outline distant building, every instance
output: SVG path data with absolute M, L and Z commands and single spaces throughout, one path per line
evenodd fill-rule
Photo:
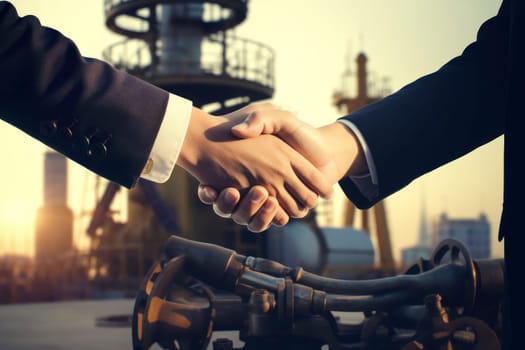
M 431 257 L 432 249 L 431 250 L 430 236 L 428 231 L 426 213 L 424 205 L 421 212 L 419 232 L 419 239 L 416 245 L 411 247 L 405 248 L 401 250 L 401 262 L 403 266 L 411 265 L 421 258 L 425 259 L 429 259 Z
M 444 239 L 451 238 L 462 242 L 468 249 L 473 259 L 486 259 L 491 257 L 490 230 L 490 225 L 485 214 L 480 214 L 479 218 L 475 219 L 452 219 L 447 216 L 447 214 L 443 213 L 433 227 L 433 246 L 435 246 Z
M 44 156 L 44 183 L 43 190 L 44 194 L 43 199 L 44 205 L 50 205 L 67 206 L 67 163 L 64 155 L 51 151 L 47 151 Z
M 67 205 L 67 168 L 66 159 L 64 155 L 51 151 L 47 151 L 44 157 L 44 189 L 43 206 L 39 208 L 37 212 L 35 232 L 36 239 L 35 258 L 40 261 L 45 260 L 56 260 L 73 249 L 73 214 L 71 209 Z

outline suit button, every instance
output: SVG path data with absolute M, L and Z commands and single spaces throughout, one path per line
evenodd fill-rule
M 40 124 L 40 132 L 46 137 L 52 137 L 56 134 L 58 127 L 58 122 L 55 120 L 45 120 L 47 121 L 42 121 Z
M 101 159 L 106 157 L 108 152 L 108 144 L 109 144 L 112 137 L 111 133 L 102 140 L 98 139 L 100 140 L 100 142 L 94 143 L 91 145 L 90 149 L 94 157 Z
M 68 126 L 66 123 L 66 125 L 60 128 L 59 128 L 58 132 L 60 137 L 65 141 L 72 141 L 72 140 L 74 133 L 73 131 L 75 126 L 78 122 L 78 120 L 71 120 Z
M 73 137 L 73 132 L 71 128 L 67 127 L 59 129 L 59 133 L 60 137 L 66 140 L 71 140 Z
M 107 146 L 103 143 L 100 143 L 96 144 L 91 147 L 91 151 L 92 155 L 98 158 L 103 158 L 107 156 Z
M 73 147 L 78 150 L 82 152 L 84 152 L 89 149 L 90 143 L 90 138 L 86 136 L 80 136 L 82 137 L 77 137 L 73 142 Z

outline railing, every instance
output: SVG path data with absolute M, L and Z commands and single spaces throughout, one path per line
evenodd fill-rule
M 211 32 L 219 30 L 225 30 L 238 24 L 245 19 L 249 0 L 183 0 L 104 0 L 104 12 L 108 23 L 111 23 L 110 28 L 122 34 L 134 35 L 139 34 L 144 34 L 155 29 L 150 27 L 150 24 L 155 22 L 156 15 L 155 10 L 155 5 L 169 5 L 177 8 L 181 20 L 199 22 Z M 195 7 L 191 5 L 202 5 L 202 11 L 194 12 Z M 125 20 L 130 19 L 134 21 L 126 24 Z M 116 21 L 120 15 L 124 21 Z
M 173 65 L 173 73 L 168 75 L 210 75 L 249 81 L 268 87 L 274 87 L 274 51 L 269 47 L 253 40 L 230 36 L 225 39 L 220 35 L 211 35 L 203 38 L 201 44 L 201 56 L 196 58 L 186 57 L 176 58 L 169 63 Z M 157 49 L 149 46 L 145 41 L 137 39 L 128 39 L 108 47 L 103 53 L 104 59 L 111 63 L 116 67 L 146 78 L 152 78 L 166 75 L 165 71 L 159 70 Z M 166 52 L 164 47 L 163 54 L 167 54 L 173 57 L 177 57 L 177 52 Z

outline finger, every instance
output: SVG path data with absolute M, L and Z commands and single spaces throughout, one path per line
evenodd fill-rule
M 282 207 L 278 206 L 277 211 L 272 221 L 272 224 L 279 227 L 286 225 L 289 221 L 289 217 L 286 213 Z
M 262 186 L 253 186 L 248 192 L 242 199 L 235 211 L 233 212 L 232 217 L 233 221 L 241 225 L 248 225 L 252 219 L 253 216 L 261 209 L 268 198 L 268 191 Z
M 265 122 L 260 118 L 254 118 L 254 113 L 250 113 L 243 121 L 235 125 L 231 128 L 231 132 L 238 138 L 248 138 L 255 137 L 260 135 L 264 133 L 265 127 Z
M 198 190 L 198 197 L 202 203 L 209 205 L 213 204 L 213 203 L 217 198 L 217 191 L 212 187 L 200 184 L 199 183 Z
M 310 189 L 324 198 L 330 198 L 333 194 L 333 185 L 335 176 L 330 176 L 335 172 L 333 162 L 326 163 L 331 157 L 323 153 L 324 145 L 320 144 L 313 128 L 301 122 L 290 113 L 282 110 L 273 110 L 269 113 L 266 111 L 257 111 L 249 115 L 243 123 L 235 125 L 231 131 L 238 137 L 245 138 L 254 137 L 263 134 L 274 134 L 280 136 L 284 136 L 284 140 L 313 164 L 317 169 L 310 167 L 298 167 L 294 169 Z M 296 193 L 299 197 L 295 196 L 300 202 L 303 205 L 310 208 L 317 203 L 317 195 L 313 199 L 311 193 L 307 192 L 303 194 Z
M 294 178 L 289 178 L 285 184 L 285 187 L 287 191 L 296 202 L 299 210 L 307 209 L 307 210 L 317 207 L 319 195 L 304 185 L 304 183 L 299 180 Z
M 216 214 L 224 218 L 230 218 L 236 207 L 241 198 L 240 194 L 238 190 L 234 188 L 227 188 L 222 190 L 219 195 L 217 199 L 213 204 L 213 209 Z
M 260 209 L 253 217 L 247 226 L 250 231 L 256 233 L 261 232 L 269 228 L 272 223 L 272 221 L 276 214 L 278 210 L 279 206 L 275 197 L 269 197 L 264 203 Z
M 258 103 L 252 103 L 244 107 L 227 114 L 226 114 L 222 116 L 230 119 L 234 119 L 246 117 L 248 115 L 256 111 L 261 111 L 272 110 L 276 109 L 276 106 L 270 102 L 262 102 Z
M 298 165 L 293 165 L 293 169 L 303 184 L 307 185 L 310 191 L 301 193 L 294 193 L 294 196 L 307 207 L 312 208 L 317 204 L 318 197 L 327 198 L 331 198 L 333 194 L 333 182 L 329 180 L 322 171 L 310 165 L 312 164 L 305 164 L 302 162 Z M 315 195 L 315 198 L 312 198 L 312 191 Z
M 247 114 L 252 113 L 256 111 L 263 111 L 274 110 L 278 108 L 272 103 L 270 102 L 260 102 L 258 103 L 252 103 L 247 106 L 240 109 L 237 111 Z
M 332 195 L 333 189 L 332 183 L 327 180 L 324 175 L 307 160 L 299 154 L 295 153 L 288 153 L 289 158 L 293 172 L 293 176 L 288 175 L 283 177 L 285 181 L 284 188 L 297 202 L 299 206 L 302 206 L 308 209 L 312 209 L 317 205 L 319 196 L 325 197 L 329 197 Z M 288 214 L 291 214 L 289 210 L 279 201 Z
M 232 133 L 239 138 L 249 138 L 261 135 L 262 134 L 274 134 L 279 135 L 282 130 L 289 134 L 293 133 L 295 129 L 299 127 L 300 123 L 298 119 L 291 113 L 287 111 L 276 109 L 272 110 L 269 109 L 265 110 L 257 110 L 248 115 L 242 122 L 235 125 L 231 128 Z
M 313 191 L 309 186 L 308 182 L 302 179 L 312 179 L 307 174 L 321 174 L 311 163 L 302 156 L 287 145 L 282 143 L 283 147 L 280 149 L 279 156 L 283 156 L 289 164 L 290 168 L 281 168 L 277 176 L 281 182 L 270 182 L 265 186 L 269 192 L 270 196 L 276 196 L 280 205 L 290 217 L 299 218 L 304 217 L 308 212 L 308 210 L 316 206 L 318 199 L 318 193 Z M 282 163 L 282 161 L 277 162 Z
M 339 172 L 335 161 L 331 160 L 328 163 L 320 167 L 317 167 L 320 172 L 324 175 L 322 179 L 327 181 L 327 183 L 322 185 L 320 181 L 315 181 L 314 184 L 318 184 L 324 188 L 328 188 L 325 186 L 329 186 L 330 188 L 328 193 L 324 193 L 322 189 L 320 188 L 317 189 L 321 197 L 325 199 L 329 199 L 332 198 L 334 190 L 333 189 L 333 184 L 337 183 L 339 179 L 338 172 Z
M 313 185 L 319 184 L 319 187 L 314 189 L 325 198 L 330 198 L 332 191 L 331 185 L 338 181 L 337 168 L 333 160 L 333 156 L 327 148 L 326 143 L 319 131 L 315 128 L 300 120 L 291 113 L 286 111 L 276 109 L 271 111 L 257 111 L 246 117 L 243 122 L 232 127 L 231 131 L 236 136 L 240 138 L 249 138 L 258 136 L 262 134 L 274 134 L 282 139 L 319 169 L 324 176 L 311 183 Z
M 298 200 L 292 196 L 292 193 L 299 193 L 303 191 L 296 191 L 290 190 L 286 187 L 276 191 L 274 195 L 277 199 L 279 204 L 285 211 L 289 217 L 296 218 L 302 218 L 306 216 L 309 210 L 309 209 Z M 301 187 L 304 191 L 308 191 L 308 188 L 298 181 L 296 187 Z M 272 193 L 269 194 L 272 195 Z

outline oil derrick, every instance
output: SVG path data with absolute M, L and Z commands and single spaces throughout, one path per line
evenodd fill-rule
M 248 0 L 105 0 L 106 26 L 114 32 L 125 36 L 125 40 L 111 46 L 104 51 L 104 59 L 115 66 L 168 91 L 191 100 L 195 106 L 217 115 L 227 113 L 255 101 L 271 98 L 273 94 L 274 78 L 273 74 L 274 54 L 272 49 L 260 43 L 235 36 L 231 30 L 247 18 Z M 175 234 L 196 240 L 209 242 L 229 247 L 245 254 L 262 255 L 261 236 L 246 234 L 243 228 L 229 220 L 221 218 L 214 214 L 210 206 L 202 204 L 197 197 L 197 181 L 177 166 L 169 181 L 161 185 L 141 180 L 138 186 L 128 192 L 128 221 L 124 227 L 118 227 L 118 233 L 103 231 L 104 214 L 99 219 L 91 229 L 96 228 L 98 234 L 91 234 L 101 243 L 104 236 L 117 236 L 130 247 L 140 247 L 141 251 L 134 251 L 146 268 L 157 258 L 168 234 Z M 108 207 L 108 198 L 98 206 Z M 136 271 L 142 279 L 144 271 Z M 112 197 L 110 187 L 108 196 Z M 103 243 L 99 248 L 104 251 Z
M 377 247 L 379 254 L 379 267 L 387 273 L 393 273 L 395 270 L 395 263 L 393 257 L 392 249 L 384 201 L 380 201 L 370 209 L 360 211 L 361 229 L 375 235 Z M 388 92 L 383 88 L 378 90 L 376 94 L 370 97 L 368 89 L 370 83 L 368 79 L 366 66 L 367 62 L 367 58 L 365 54 L 361 52 L 356 58 L 357 68 L 356 74 L 352 74 L 349 69 L 345 74 L 345 78 L 355 78 L 357 89 L 356 93 L 352 94 L 345 90 L 336 92 L 333 97 L 333 103 L 341 113 L 350 113 L 366 105 L 374 102 L 382 98 Z M 354 204 L 347 200 L 344 202 L 344 226 L 355 226 L 357 221 L 356 215 L 358 211 Z

